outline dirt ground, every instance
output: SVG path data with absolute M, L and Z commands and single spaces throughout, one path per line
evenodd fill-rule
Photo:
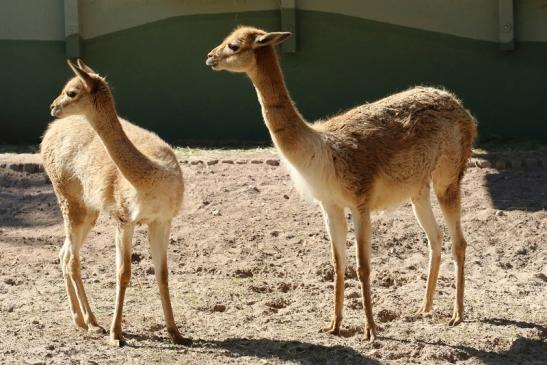
M 349 267 L 346 274 L 345 314 L 342 336 L 336 337 L 318 332 L 331 319 L 333 288 L 328 242 L 318 206 L 302 198 L 295 191 L 283 166 L 275 166 L 275 154 L 270 150 L 251 152 L 180 152 L 187 187 L 184 206 L 172 229 L 169 253 L 172 300 L 178 325 L 184 336 L 194 339 L 192 347 L 174 346 L 168 341 L 144 227 L 135 233 L 132 280 L 126 296 L 123 327 L 128 343 L 124 348 L 110 348 L 105 335 L 83 333 L 73 328 L 57 254 L 63 240 L 62 220 L 50 183 L 40 170 L 35 155 L 0 155 L 0 362 L 42 364 L 92 363 L 271 364 L 378 364 L 382 363 L 533 364 L 547 364 L 547 167 L 502 169 L 471 167 L 464 180 L 463 225 L 469 243 L 466 265 L 465 322 L 453 328 L 448 327 L 454 295 L 454 282 L 449 239 L 445 238 L 440 276 L 432 314 L 422 317 L 414 315 L 424 294 L 428 258 L 427 242 L 408 205 L 373 215 L 373 311 L 380 329 L 375 343 L 363 341 L 363 312 L 355 270 L 355 247 L 352 228 L 347 242 Z M 113 311 L 115 293 L 114 224 L 108 217 L 102 215 L 82 250 L 82 274 L 92 306 L 101 325 L 108 329 Z M 448 236 L 435 201 L 435 214 Z

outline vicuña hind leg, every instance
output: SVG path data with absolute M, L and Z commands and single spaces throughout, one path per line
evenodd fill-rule
M 355 209 L 352 213 L 355 229 L 356 241 L 357 273 L 361 284 L 363 303 L 366 318 L 365 331 L 365 339 L 372 341 L 376 338 L 376 326 L 373 318 L 371 298 L 370 275 L 371 270 L 370 265 L 371 233 L 371 229 L 370 214 L 367 208 L 359 210 Z
M 465 253 L 467 244 L 463 236 L 460 219 L 461 212 L 460 189 L 460 182 L 455 182 L 444 188 L 435 188 L 440 205 L 450 233 L 452 244 L 452 253 L 455 265 L 456 287 L 456 294 L 453 315 L 449 323 L 450 327 L 459 324 L 463 319 L 463 312 L 464 306 L 463 302 L 464 292 L 464 269 Z
M 439 272 L 441 257 L 442 234 L 438 226 L 432 211 L 430 200 L 430 189 L 428 184 L 419 193 L 411 199 L 415 215 L 420 225 L 425 232 L 428 240 L 429 250 L 429 268 L 428 273 L 427 286 L 421 307 L 420 307 L 416 314 L 423 314 L 431 311 L 432 307 L 433 297 L 437 282 Z
M 325 332 L 337 335 L 339 334 L 339 330 L 343 316 L 344 290 L 345 260 L 345 246 L 347 234 L 347 226 L 343 208 L 330 204 L 322 204 L 323 213 L 326 227 L 331 240 L 331 251 L 334 270 L 334 281 L 335 285 L 334 296 L 334 314 L 332 322 L 322 330 Z
M 115 240 L 116 250 L 117 282 L 116 298 L 115 311 L 110 330 L 110 344 L 114 346 L 121 346 L 125 343 L 122 338 L 122 329 L 121 324 L 125 293 L 131 277 L 131 263 L 132 241 L 134 226 L 133 224 L 118 224 Z
M 155 274 L 159 287 L 165 321 L 168 333 L 173 342 L 177 344 L 187 345 L 191 345 L 191 340 L 183 338 L 177 328 L 174 318 L 170 297 L 168 283 L 167 247 L 169 241 L 170 221 L 165 222 L 154 222 L 149 225 L 149 238 L 152 257 L 155 269 Z
M 65 223 L 65 232 L 66 236 L 64 244 L 59 255 L 65 281 L 69 302 L 75 325 L 81 328 L 96 332 L 104 332 L 103 328 L 99 326 L 91 309 L 84 287 L 81 277 L 80 268 L 80 250 L 89 232 L 96 222 L 97 213 L 86 209 L 80 202 L 75 202 L 63 201 L 63 212 Z
M 70 250 L 72 250 L 72 245 L 71 240 L 67 237 L 64 242 L 64 243 L 59 253 L 59 258 L 62 271 L 65 283 L 67 294 L 69 300 L 69 304 L 72 315 L 74 325 L 79 328 L 86 330 L 88 330 L 88 326 L 86 324 L 79 304 L 77 295 L 72 282 L 70 278 L 70 273 L 68 268 L 71 258 Z

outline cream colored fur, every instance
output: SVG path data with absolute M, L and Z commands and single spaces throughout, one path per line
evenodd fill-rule
M 395 207 L 408 199 L 412 201 L 414 211 L 429 240 L 430 260 L 427 287 L 419 313 L 430 312 L 439 269 L 442 236 L 431 210 L 430 188 L 432 184 L 446 220 L 452 239 L 452 249 L 456 270 L 456 296 L 451 325 L 461 323 L 463 316 L 464 261 L 466 244 L 460 225 L 460 185 L 476 133 L 475 121 L 455 96 L 444 90 L 419 86 L 372 103 L 362 105 L 327 120 L 310 124 L 300 115 L 287 91 L 274 46 L 291 35 L 285 32 L 268 32 L 250 27 L 240 27 L 233 32 L 218 46 L 209 53 L 206 63 L 214 69 L 246 73 L 255 87 L 264 119 L 276 147 L 288 166 L 292 177 L 299 189 L 315 198 L 322 207 L 326 227 L 330 235 L 335 278 L 334 318 L 326 328 L 326 332 L 338 334 L 342 318 L 344 294 L 345 244 L 347 232 L 344 209 L 350 209 L 355 227 L 357 244 L 357 271 L 361 286 L 366 320 L 365 337 L 371 340 L 375 338 L 376 328 L 372 313 L 370 279 L 370 244 L 371 236 L 370 213 L 375 210 Z
M 121 326 L 124 295 L 130 280 L 131 270 L 132 234 L 136 225 L 148 224 L 150 247 L 160 291 L 167 329 L 173 341 L 177 343 L 185 343 L 177 328 L 173 316 L 168 287 L 167 249 L 171 221 L 180 209 L 184 190 L 182 173 L 176 157 L 170 146 L 154 134 L 118 117 L 110 89 L 106 81 L 81 62 L 75 65 L 68 61 L 76 76 L 69 81 L 51 106 L 52 115 L 59 118 L 51 123 L 42 140 L 41 154 L 45 168 L 52 182 L 64 218 L 66 238 L 59 255 L 74 323 L 79 328 L 102 332 L 102 328 L 98 324 L 91 310 L 80 275 L 80 261 L 79 252 L 87 235 L 94 225 L 99 213 L 103 211 L 111 215 L 117 223 L 116 246 L 117 284 L 116 307 L 110 331 L 111 344 L 123 345 Z

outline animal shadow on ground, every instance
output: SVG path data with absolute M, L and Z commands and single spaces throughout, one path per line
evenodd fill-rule
M 57 205 L 57 201 L 53 192 L 45 192 L 29 195 L 23 193 L 19 191 L 15 192 L 11 191 L 0 191 L 0 227 L 17 227 L 21 228 L 47 226 L 54 225 L 62 222 L 62 217 Z
M 489 324 L 497 326 L 512 326 L 520 328 L 533 328 L 538 329 L 541 333 L 543 338 L 547 340 L 547 327 L 543 325 L 538 324 L 519 321 L 515 321 L 506 319 L 494 318 L 488 318 L 480 320 L 480 322 Z
M 368 358 L 353 349 L 349 347 L 337 345 L 333 346 L 327 346 L 296 341 L 292 341 L 269 339 L 264 338 L 260 339 L 232 338 L 221 341 L 208 341 L 207 344 L 227 350 L 231 353 L 240 356 L 253 356 L 265 359 L 277 359 L 296 362 L 303 365 L 312 364 L 330 363 L 335 364 L 379 364 L 378 361 Z
M 510 360 L 530 364 L 534 364 L 547 363 L 547 326 L 539 324 L 496 318 L 486 318 L 479 321 L 496 326 L 505 326 L 516 327 L 526 329 L 537 329 L 539 332 L 539 339 L 533 339 L 520 337 L 514 342 L 509 350 L 499 353 L 488 352 L 484 353 L 482 351 L 476 356 L 480 358 L 487 364 L 501 364 Z M 470 349 L 472 355 L 473 353 Z
M 0 227 L 16 227 L 20 228 L 49 226 L 62 222 L 61 214 L 49 180 L 44 173 L 35 173 L 29 174 L 22 172 L 15 172 L 9 169 L 0 169 Z
M 502 210 L 515 210 L 538 211 L 547 209 L 547 169 L 544 167 L 533 167 L 529 168 L 513 168 L 500 170 L 496 173 L 487 174 L 485 180 L 487 189 L 495 209 Z
M 251 356 L 266 359 L 276 359 L 295 362 L 304 365 L 323 364 L 327 363 L 338 364 L 374 365 L 381 364 L 377 361 L 366 357 L 350 347 L 337 345 L 333 346 L 327 346 L 297 341 L 280 340 L 263 338 L 258 339 L 238 338 L 230 338 L 220 341 L 211 340 L 213 341 L 194 339 L 191 348 L 197 348 L 222 349 L 229 352 L 228 356 Z M 126 338 L 141 341 L 166 342 L 168 338 L 163 338 L 156 336 L 139 335 L 126 333 Z M 172 350 L 183 349 L 181 346 L 172 345 L 167 347 L 161 346 L 161 348 L 167 348 Z M 127 346 L 132 347 L 149 347 L 144 345 L 128 343 Z
M 547 327 L 537 324 L 510 320 L 504 319 L 492 318 L 490 319 L 481 319 L 480 322 L 497 326 L 506 326 L 531 329 L 538 329 L 540 333 L 539 339 L 535 339 L 520 337 L 513 342 L 509 350 L 501 352 L 481 350 L 468 346 L 458 346 L 422 341 L 415 341 L 422 344 L 438 346 L 454 349 L 460 352 L 459 357 L 465 359 L 472 357 L 479 359 L 481 363 L 495 365 L 520 363 L 518 364 L 545 364 L 547 360 Z M 386 338 L 384 339 L 407 343 L 412 341 L 394 338 Z

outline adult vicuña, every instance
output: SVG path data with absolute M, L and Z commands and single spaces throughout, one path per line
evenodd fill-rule
M 291 35 L 286 32 L 268 32 L 250 27 L 239 27 L 209 53 L 206 62 L 212 69 L 246 73 L 254 84 L 262 110 L 262 114 L 275 145 L 286 162 L 297 185 L 320 202 L 331 241 L 335 281 L 334 318 L 324 331 L 338 335 L 342 317 L 344 294 L 345 248 L 347 229 L 343 208 L 350 207 L 355 227 L 357 244 L 357 271 L 361 286 L 366 319 L 365 338 L 373 340 L 376 334 L 371 305 L 370 272 L 371 211 L 397 205 L 410 197 L 417 218 L 428 238 L 430 251 L 429 272 L 426 292 L 419 313 L 430 312 L 439 270 L 442 237 L 432 212 L 430 201 L 430 185 L 431 181 L 444 215 L 452 240 L 452 252 L 456 269 L 456 299 L 450 325 L 455 325 L 462 321 L 463 311 L 465 241 L 460 224 L 460 185 L 476 132 L 476 121 L 463 107 L 460 101 L 449 92 L 427 87 L 418 87 L 396 94 L 373 103 L 362 105 L 330 119 L 312 124 L 306 122 L 296 108 L 287 91 L 274 46 Z
M 168 286 L 167 250 L 171 221 L 180 209 L 184 189 L 182 173 L 175 154 L 169 146 L 156 135 L 118 117 L 111 91 L 106 81 L 79 60 L 77 65 L 67 60 L 76 76 L 69 81 L 51 105 L 51 115 L 60 118 L 50 124 L 41 144 L 41 155 L 59 202 L 64 220 L 66 238 L 59 255 L 74 323 L 79 328 L 103 332 L 91 310 L 80 274 L 80 250 L 100 211 L 105 211 L 115 218 L 117 225 L 116 238 L 117 291 L 115 310 L 110 332 L 110 340 L 112 345 L 123 345 L 121 322 L 125 292 L 130 280 L 131 270 L 132 237 L 136 224 L 148 224 L 150 248 L 160 292 L 164 315 L 169 335 L 175 343 L 185 344 L 189 342 L 180 335 L 174 320 Z

